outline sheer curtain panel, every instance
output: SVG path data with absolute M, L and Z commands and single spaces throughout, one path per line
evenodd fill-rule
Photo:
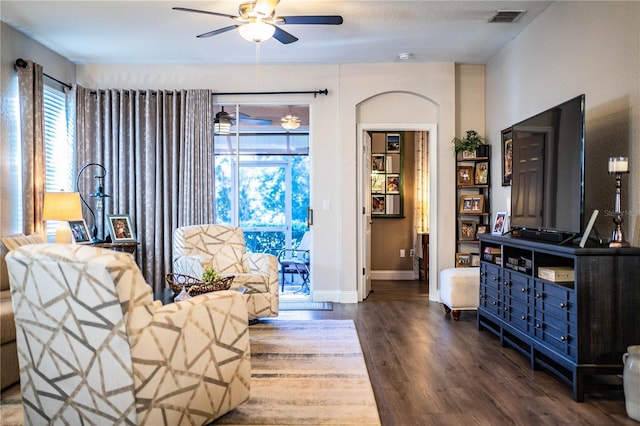
M 172 270 L 172 234 L 178 226 L 207 223 L 213 223 L 214 182 L 213 177 L 213 124 L 211 94 L 209 90 L 162 91 L 113 89 L 107 90 L 94 90 L 77 87 L 77 166 L 92 162 L 103 164 L 107 170 L 105 190 L 111 197 L 105 205 L 103 214 L 129 214 L 135 227 L 139 244 L 135 256 L 146 279 L 156 291 L 164 288 L 164 275 Z M 98 229 L 105 235 L 104 223 Z

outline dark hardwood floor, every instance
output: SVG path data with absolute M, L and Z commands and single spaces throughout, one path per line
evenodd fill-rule
M 459 321 L 453 321 L 450 315 L 446 315 L 441 304 L 429 301 L 427 287 L 424 282 L 410 281 L 373 281 L 373 291 L 362 304 L 334 304 L 334 311 L 281 311 L 279 319 L 353 319 L 357 328 L 383 425 L 627 425 L 639 425 L 625 415 L 623 390 L 603 390 L 587 395 L 585 402 L 577 403 L 572 400 L 570 387 L 545 370 L 531 370 L 527 358 L 510 348 L 501 348 L 497 338 L 488 332 L 477 330 L 475 311 L 463 312 Z

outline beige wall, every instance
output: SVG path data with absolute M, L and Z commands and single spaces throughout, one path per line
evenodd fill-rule
M 493 152 L 500 152 L 499 136 L 501 129 L 583 93 L 586 95 L 586 182 L 585 186 L 586 202 L 585 214 L 589 217 L 594 208 L 601 211 L 596 225 L 603 237 L 608 238 L 613 227 L 611 212 L 614 200 L 614 179 L 606 173 L 607 157 L 627 154 L 630 158 L 630 175 L 623 178 L 626 238 L 636 246 L 640 245 L 640 29 L 640 2 L 597 1 L 593 2 L 554 2 L 516 38 L 487 64 L 487 130 L 493 143 Z M 501 187 L 500 162 L 493 162 L 491 172 L 493 188 L 493 210 L 506 210 L 510 187 Z

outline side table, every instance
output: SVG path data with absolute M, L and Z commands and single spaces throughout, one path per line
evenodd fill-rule
M 130 242 L 112 243 L 103 243 L 94 243 L 90 245 L 97 247 L 105 248 L 116 251 L 122 252 L 126 252 L 132 254 L 134 253 L 139 243 L 137 242 Z

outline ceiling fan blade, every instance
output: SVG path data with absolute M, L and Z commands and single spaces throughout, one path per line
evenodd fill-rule
M 272 120 L 267 119 L 249 118 L 240 118 L 240 122 L 243 123 L 253 124 L 262 125 L 270 125 L 272 124 Z
M 233 30 L 240 26 L 241 25 L 230 25 L 232 26 L 225 27 L 215 30 L 201 34 L 196 36 L 198 38 L 205 38 L 213 36 L 227 32 L 231 30 Z
M 279 17 L 283 22 L 285 24 L 307 24 L 330 25 L 341 25 L 343 22 L 343 18 L 338 15 L 318 15 L 316 16 L 285 16 Z
M 206 11 L 197 9 L 193 9 L 181 7 L 173 7 L 172 10 L 182 11 L 199 13 L 212 15 L 231 18 L 236 18 L 236 16 L 215 12 Z
M 274 25 L 275 29 L 275 34 L 274 32 L 273 38 L 274 38 L 283 44 L 289 44 L 298 41 L 298 38 L 287 32 L 278 27 L 279 26 Z

